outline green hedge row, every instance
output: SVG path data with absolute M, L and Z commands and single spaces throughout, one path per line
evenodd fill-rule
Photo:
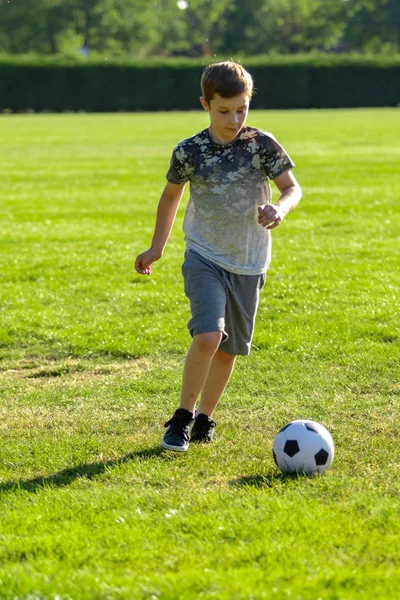
M 187 59 L 109 60 L 100 57 L 92 59 L 64 57 L 0 57 L 0 111 L 76 111 L 81 110 L 91 112 L 126 111 L 182 110 L 199 109 L 199 80 L 205 61 Z M 281 57 L 263 57 L 243 59 L 242 63 L 254 76 L 257 92 L 252 102 L 252 108 L 303 108 L 393 106 L 400 105 L 400 57 L 326 56 L 285 56 Z

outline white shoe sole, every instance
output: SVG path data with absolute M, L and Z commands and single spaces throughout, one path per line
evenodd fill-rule
M 189 446 L 190 445 L 184 446 L 179 446 L 168 445 L 163 439 L 162 442 L 162 447 L 167 450 L 170 450 L 178 452 L 184 452 L 188 450 Z

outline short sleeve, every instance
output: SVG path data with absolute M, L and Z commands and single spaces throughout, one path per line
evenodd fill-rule
M 270 179 L 274 179 L 286 171 L 294 167 L 295 164 L 284 149 L 278 142 L 273 135 L 264 133 L 262 137 L 262 143 L 261 162 L 266 174 Z
M 179 143 L 174 149 L 172 155 L 169 169 L 166 175 L 166 178 L 168 182 L 176 184 L 181 184 L 186 183 L 189 179 L 189 174 L 190 166 L 188 162 L 188 157 L 183 147 Z

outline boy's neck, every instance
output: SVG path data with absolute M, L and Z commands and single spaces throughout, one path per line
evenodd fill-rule
M 239 136 L 243 129 L 242 127 L 239 132 L 237 134 L 234 139 L 223 139 L 218 136 L 213 129 L 211 125 L 208 128 L 208 132 L 210 137 L 213 142 L 219 145 L 228 145 L 234 142 Z

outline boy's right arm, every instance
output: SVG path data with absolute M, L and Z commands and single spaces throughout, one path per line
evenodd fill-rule
M 146 251 L 137 256 L 135 263 L 135 268 L 137 273 L 151 275 L 151 265 L 162 257 L 164 249 L 168 240 L 175 218 L 178 207 L 184 190 L 185 184 L 175 184 L 168 182 L 163 191 L 159 203 L 157 213 L 155 229 L 151 247 Z

